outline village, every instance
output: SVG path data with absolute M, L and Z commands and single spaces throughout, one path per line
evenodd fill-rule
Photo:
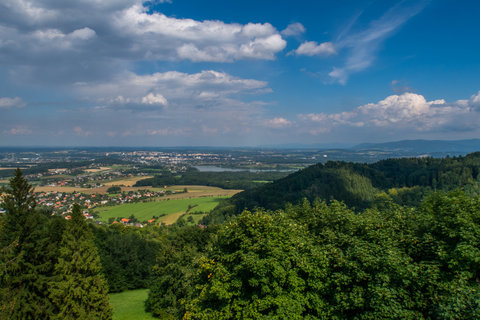
M 103 206 L 111 206 L 129 203 L 148 201 L 154 201 L 156 198 L 175 193 L 175 191 L 159 191 L 140 190 L 136 191 L 123 192 L 116 194 L 111 194 L 107 193 L 103 194 L 97 193 L 93 194 L 89 194 L 77 192 L 70 193 L 64 192 L 36 192 L 37 206 L 45 208 L 52 211 L 52 214 L 60 215 L 68 219 L 74 204 L 79 204 L 83 209 L 83 214 L 86 219 L 95 221 L 97 223 L 102 223 L 95 214 L 93 209 Z M 117 219 L 125 225 L 136 225 L 138 228 L 142 226 L 140 222 L 132 222 L 127 218 Z M 141 221 L 145 223 L 151 223 L 154 221 Z

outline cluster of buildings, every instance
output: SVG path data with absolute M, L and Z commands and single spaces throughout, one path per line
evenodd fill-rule
M 55 214 L 59 214 L 67 217 L 75 203 L 79 204 L 84 210 L 84 214 L 87 219 L 95 219 L 92 214 L 94 208 L 102 206 L 108 206 L 143 201 L 147 201 L 157 197 L 165 196 L 165 191 L 159 191 L 157 192 L 145 190 L 139 190 L 134 192 L 120 193 L 115 195 L 105 194 L 86 194 L 82 193 L 48 192 L 44 192 L 36 193 L 37 206 L 51 208 Z
M 125 160 L 146 164 L 151 164 L 158 163 L 175 165 L 188 163 L 193 164 L 200 162 L 216 163 L 219 162 L 235 160 L 231 154 L 227 154 L 204 152 L 186 152 L 170 151 L 172 152 L 164 151 L 132 151 L 130 152 L 110 152 L 105 154 L 105 156 L 115 156 Z
M 116 180 L 120 178 L 128 178 L 134 175 L 130 173 L 123 173 L 120 171 L 111 171 L 111 170 L 99 172 L 86 172 L 77 168 L 71 169 L 59 168 L 61 169 L 48 169 L 48 172 L 26 175 L 26 178 L 31 181 L 36 181 L 41 180 L 45 185 L 54 186 L 88 187 L 87 188 L 99 186 L 103 183 Z M 71 176 L 67 178 L 61 178 L 62 174 Z M 135 175 L 142 175 L 140 172 Z

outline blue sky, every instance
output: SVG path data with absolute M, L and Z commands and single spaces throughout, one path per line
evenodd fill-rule
M 3 0 L 0 7 L 0 145 L 89 146 L 251 146 L 298 143 L 340 145 L 408 139 L 464 139 L 480 137 L 480 26 L 478 22 L 479 2 L 442 0 L 368 1 L 280 1 L 160 0 L 144 2 L 135 0 L 83 1 L 43 0 Z

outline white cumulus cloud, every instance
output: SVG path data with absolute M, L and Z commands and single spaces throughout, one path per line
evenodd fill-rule
M 159 94 L 157 94 L 149 93 L 149 94 L 143 97 L 141 101 L 143 104 L 156 105 L 154 104 L 166 106 L 168 105 L 168 101 L 167 100 L 163 95 Z
M 317 42 L 313 41 L 307 41 L 303 43 L 294 51 L 296 55 L 316 56 L 314 55 L 321 56 L 328 56 L 336 53 L 336 51 L 333 43 L 331 42 L 325 42 L 318 44 Z
M 0 99 L 0 109 L 5 108 L 21 108 L 26 106 L 26 104 L 21 98 L 17 97 L 13 98 L 7 97 L 3 97 L 1 98 Z
M 192 19 L 171 17 L 152 9 L 148 2 L 137 0 L 93 1 L 26 0 L 20 1 L 7 0 L 0 2 L 0 60 L 12 66 L 27 66 L 31 74 L 36 73 L 30 69 L 41 69 L 37 74 L 53 73 L 66 68 L 70 77 L 80 77 L 89 74 L 80 70 L 90 67 L 90 73 L 104 64 L 103 71 L 113 63 L 136 61 L 179 60 L 188 60 L 196 62 L 231 62 L 244 59 L 273 60 L 278 52 L 284 50 L 286 43 L 279 31 L 269 23 L 227 23 L 217 20 L 200 21 Z
M 306 30 L 304 26 L 300 23 L 296 22 L 298 23 L 293 23 L 288 25 L 285 29 L 281 31 L 281 34 L 288 37 L 289 36 L 297 36 L 303 34 Z
M 105 131 L 115 131 L 122 125 L 129 128 L 127 137 L 141 137 L 174 136 L 190 137 L 195 140 L 204 137 L 214 137 L 220 141 L 227 137 L 234 140 L 241 139 L 242 132 L 249 132 L 252 127 L 265 128 L 263 115 L 265 103 L 251 98 L 254 96 L 271 92 L 267 82 L 236 77 L 227 73 L 210 70 L 206 70 L 196 73 L 187 73 L 172 71 L 141 75 L 129 72 L 122 74 L 109 81 L 83 82 L 75 85 L 76 96 L 93 106 L 77 112 L 90 118 L 89 128 L 96 128 L 95 123 L 102 123 Z M 199 128 L 199 130 L 177 130 L 173 128 Z M 276 125 L 286 125 L 277 121 Z M 106 125 L 114 120 L 114 124 Z M 82 134 L 83 130 L 75 133 Z M 80 117 L 76 112 L 76 118 Z M 112 111 L 115 115 L 113 120 Z
M 287 127 L 292 125 L 292 122 L 282 117 L 276 117 L 272 119 L 270 119 L 265 121 L 265 125 L 268 127 L 273 128 L 282 128 Z
M 199 99 L 203 101 L 208 100 L 221 101 L 233 94 L 249 94 L 270 92 L 266 82 L 252 79 L 246 79 L 235 77 L 226 73 L 209 70 L 191 74 L 173 71 L 143 75 L 139 75 L 129 72 L 123 74 L 108 82 L 88 82 L 79 83 L 74 87 L 80 95 L 94 101 L 101 102 L 107 102 L 111 104 L 161 104 L 165 106 L 171 102 L 175 104 L 182 103 L 193 105 L 197 104 Z M 152 92 L 163 92 L 161 94 Z
M 476 94 L 471 96 L 470 101 L 469 99 L 469 104 L 474 108 L 480 110 L 480 91 Z
M 475 131 L 477 127 L 476 123 L 480 120 L 480 113 L 474 110 L 477 96 L 472 96 L 471 100 L 461 100 L 449 103 L 442 99 L 427 101 L 423 95 L 412 93 L 404 93 L 399 95 L 392 95 L 380 101 L 359 106 L 352 110 L 338 113 L 319 113 L 301 114 L 297 117 L 309 128 L 321 127 L 324 132 L 328 132 L 336 128 L 347 127 L 362 128 L 366 130 L 375 128 L 380 132 L 400 132 L 409 133 L 434 132 L 463 131 L 468 130 Z

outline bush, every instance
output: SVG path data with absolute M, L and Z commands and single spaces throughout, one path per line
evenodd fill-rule
M 107 189 L 107 193 L 117 193 L 121 192 L 121 187 L 119 186 L 112 186 Z

